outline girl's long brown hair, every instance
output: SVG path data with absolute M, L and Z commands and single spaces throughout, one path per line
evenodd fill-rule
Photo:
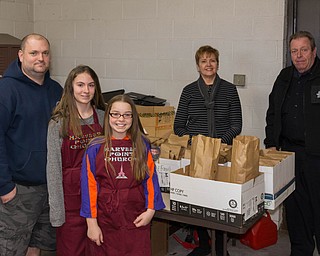
M 96 108 L 103 110 L 106 108 L 105 103 L 102 96 L 100 83 L 97 75 L 93 69 L 88 66 L 84 65 L 80 65 L 71 70 L 66 80 L 63 92 L 62 97 L 58 104 L 55 108 L 52 115 L 51 119 L 57 121 L 60 119 L 62 120 L 62 124 L 60 133 L 62 137 L 66 137 L 68 134 L 68 129 L 72 130 L 75 136 L 82 136 L 81 124 L 80 122 L 79 113 L 75 102 L 74 95 L 73 82 L 76 77 L 80 74 L 85 73 L 89 74 L 93 80 L 95 85 L 95 93 L 93 98 L 91 101 L 91 105 Z
M 127 130 L 127 135 L 131 138 L 132 142 L 132 146 L 133 150 L 131 164 L 133 171 L 134 176 L 137 181 L 141 181 L 145 178 L 148 171 L 147 160 L 147 150 L 146 145 L 149 141 L 143 133 L 138 113 L 134 104 L 130 97 L 124 94 L 113 97 L 108 103 L 107 109 L 105 113 L 104 126 L 105 148 L 106 155 L 105 157 L 107 162 L 109 158 L 109 150 L 112 146 L 112 131 L 111 127 L 109 123 L 110 116 L 109 114 L 112 107 L 113 103 L 118 102 L 123 102 L 127 103 L 131 106 L 132 114 L 132 124 L 128 131 Z M 110 162 L 108 164 L 112 165 Z

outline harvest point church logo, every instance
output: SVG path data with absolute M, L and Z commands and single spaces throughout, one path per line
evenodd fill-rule
M 123 170 L 123 166 L 121 162 L 121 165 L 120 172 L 119 172 L 117 177 L 115 178 L 118 179 L 127 179 L 127 177 L 124 172 Z

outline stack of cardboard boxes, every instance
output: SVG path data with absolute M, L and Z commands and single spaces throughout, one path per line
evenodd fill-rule
M 168 136 L 173 130 L 174 114 L 175 116 L 174 107 L 172 106 L 144 106 L 136 105 L 140 120 L 143 127 L 148 136 L 154 138 L 162 138 Z M 169 226 L 167 221 L 164 221 L 155 219 L 152 221 L 151 228 L 152 252 L 152 256 L 159 256 L 166 255 L 168 251 L 168 246 Z
M 140 120 L 142 125 L 146 132 L 150 137 L 154 137 L 161 138 L 172 132 L 175 113 L 173 106 L 143 106 L 137 105 L 136 107 L 139 114 Z

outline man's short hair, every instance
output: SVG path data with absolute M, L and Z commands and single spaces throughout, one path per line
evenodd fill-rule
M 48 44 L 50 48 L 50 44 L 48 39 L 42 35 L 41 34 L 33 33 L 32 33 L 27 35 L 22 39 L 20 47 L 20 51 L 21 50 L 23 51 L 25 47 L 26 43 L 30 38 L 34 38 L 38 40 L 45 40 Z
M 290 48 L 291 41 L 295 39 L 307 37 L 305 38 L 308 38 L 310 42 L 312 52 L 314 50 L 316 46 L 314 37 L 313 36 L 310 32 L 306 31 L 299 31 L 294 34 L 290 36 L 289 41 L 289 46 Z

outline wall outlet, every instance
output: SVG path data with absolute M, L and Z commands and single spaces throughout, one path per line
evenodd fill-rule
M 233 83 L 234 85 L 239 86 L 245 86 L 245 75 L 241 74 L 234 74 Z

